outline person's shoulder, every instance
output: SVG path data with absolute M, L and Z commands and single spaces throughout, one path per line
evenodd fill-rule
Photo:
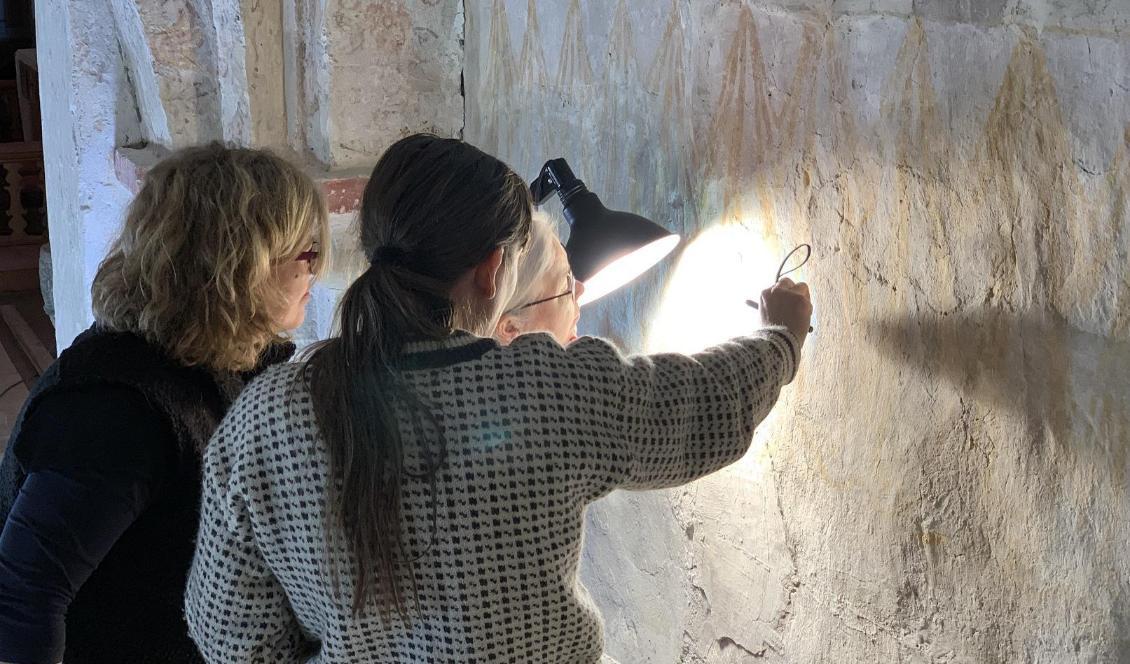
M 509 355 L 513 359 L 566 369 L 570 366 L 616 366 L 624 363 L 624 357 L 616 345 L 610 340 L 593 336 L 582 336 L 563 346 L 554 336 L 548 333 L 530 333 L 518 337 L 508 346 L 501 347 L 498 352 Z
M 214 475 L 225 477 L 241 468 L 262 468 L 271 463 L 271 459 L 277 450 L 305 437 L 306 428 L 312 426 L 309 403 L 309 392 L 301 363 L 284 363 L 269 367 L 247 385 L 230 409 L 209 444 L 206 456 L 206 469 Z
M 301 375 L 299 369 L 288 364 L 281 364 L 270 367 L 244 385 L 238 396 L 228 410 L 221 428 L 231 429 L 233 424 L 267 413 L 277 411 L 280 403 L 284 402 L 294 390 L 302 387 Z
M 28 412 L 17 437 L 12 443 L 14 452 L 25 468 L 127 467 L 133 463 L 155 463 L 177 449 L 178 443 L 169 417 L 139 389 L 120 385 L 81 385 L 64 387 L 42 395 Z
M 244 394 L 250 391 L 267 396 L 276 396 L 291 391 L 296 387 L 305 387 L 305 378 L 307 367 L 306 362 L 298 361 L 289 361 L 271 365 L 266 368 L 247 384 Z
M 619 353 L 613 341 L 594 336 L 581 336 L 566 345 L 561 344 L 553 335 L 547 332 L 534 332 L 518 336 L 507 346 L 499 347 L 507 349 L 511 352 L 558 354 L 598 351 L 605 352 L 609 350 Z
M 48 413 L 52 415 L 64 415 L 77 410 L 99 412 L 102 416 L 146 418 L 160 415 L 160 410 L 141 389 L 128 385 L 127 384 L 66 384 L 43 394 L 37 401 L 35 410 L 33 414 Z
M 536 332 L 523 334 L 514 338 L 507 346 L 500 345 L 495 351 L 510 354 L 538 354 L 557 353 L 563 351 L 563 347 L 551 334 L 544 332 Z
M 308 399 L 309 388 L 306 376 L 306 364 L 301 362 L 287 362 L 268 367 L 245 386 L 225 419 L 225 423 L 243 420 L 267 418 L 273 421 L 289 412 L 288 405 Z
M 52 436 L 89 437 L 91 424 L 97 424 L 96 431 L 109 432 L 117 436 L 134 430 L 141 435 L 173 439 L 170 417 L 140 388 L 127 385 L 112 384 L 86 384 L 64 385 L 40 395 L 26 414 L 22 429 L 27 432 L 43 430 L 50 431 Z
M 248 408 L 258 404 L 267 407 L 271 403 L 289 399 L 306 390 L 306 363 L 299 361 L 289 361 L 269 366 L 245 385 L 236 404 Z
M 163 350 L 137 333 L 112 330 L 96 325 L 77 336 L 69 346 L 60 353 L 56 363 L 61 382 L 80 381 L 90 378 L 106 378 L 127 381 L 142 377 L 150 377 L 155 373 L 185 368 L 171 360 Z

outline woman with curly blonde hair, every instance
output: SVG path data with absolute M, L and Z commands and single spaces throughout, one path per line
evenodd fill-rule
M 268 366 L 287 360 L 294 350 L 283 334 L 301 325 L 311 283 L 323 267 L 318 248 L 327 246 L 328 214 L 315 184 L 296 167 L 269 152 L 212 145 L 178 151 L 152 169 L 130 207 L 121 233 L 98 270 L 92 290 L 95 325 L 65 350 L 34 387 L 15 426 L 0 471 L 0 518 L 6 518 L 0 540 L 0 661 L 17 663 L 200 662 L 182 614 L 185 579 L 192 560 L 198 520 L 202 453 L 213 432 L 246 382 Z

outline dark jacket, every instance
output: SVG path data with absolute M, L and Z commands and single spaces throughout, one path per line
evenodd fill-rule
M 35 384 L 15 424 L 0 469 L 0 520 L 6 520 L 30 471 L 48 477 L 85 478 L 84 458 L 102 469 L 113 460 L 114 477 L 121 477 L 120 469 L 136 462 L 146 497 L 139 512 L 128 517 L 119 538 L 105 544 L 108 550 L 76 592 L 66 611 L 65 664 L 116 662 L 202 662 L 188 634 L 183 615 L 184 586 L 193 556 L 200 496 L 201 452 L 246 381 L 267 366 L 288 359 L 295 349 L 289 344 L 270 349 L 254 373 L 218 375 L 201 368 L 186 368 L 137 335 L 93 328 L 79 336 Z M 11 539 L 20 537 L 18 526 L 5 526 L 2 551 L 12 550 Z M 79 519 L 74 532 L 82 531 L 81 516 L 52 515 L 53 520 Z M 22 545 L 22 551 L 37 549 L 37 545 Z M 19 578 L 8 585 L 20 588 Z M 84 551 L 72 552 L 80 560 Z

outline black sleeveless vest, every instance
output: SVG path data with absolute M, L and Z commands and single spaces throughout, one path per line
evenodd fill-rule
M 65 664 L 97 664 L 124 662 L 198 663 L 203 661 L 189 637 L 183 614 L 184 590 L 193 555 L 198 524 L 201 474 L 201 452 L 245 383 L 269 365 L 287 360 L 295 352 L 292 343 L 269 348 L 255 371 L 220 376 L 198 367 L 184 367 L 136 334 L 105 331 L 95 326 L 84 333 L 46 370 L 31 391 L 14 426 L 0 468 L 0 523 L 5 521 L 26 475 L 18 463 L 16 449 L 34 446 L 37 441 L 20 436 L 24 419 L 45 396 L 68 389 L 104 385 L 138 390 L 169 423 L 176 440 L 176 467 L 161 493 L 119 539 L 79 591 L 67 612 Z M 106 417 L 114 417 L 114 403 L 106 403 Z M 165 437 L 155 432 L 154 440 Z

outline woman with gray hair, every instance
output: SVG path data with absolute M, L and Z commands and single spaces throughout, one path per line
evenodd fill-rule
M 503 313 L 496 326 L 493 337 L 506 346 L 520 335 L 535 332 L 548 332 L 564 347 L 577 338 L 577 325 L 580 314 L 578 299 L 584 292 L 584 285 L 573 277 L 565 250 L 558 238 L 550 218 L 545 212 L 534 210 L 529 245 L 517 266 L 516 289 L 503 308 Z

